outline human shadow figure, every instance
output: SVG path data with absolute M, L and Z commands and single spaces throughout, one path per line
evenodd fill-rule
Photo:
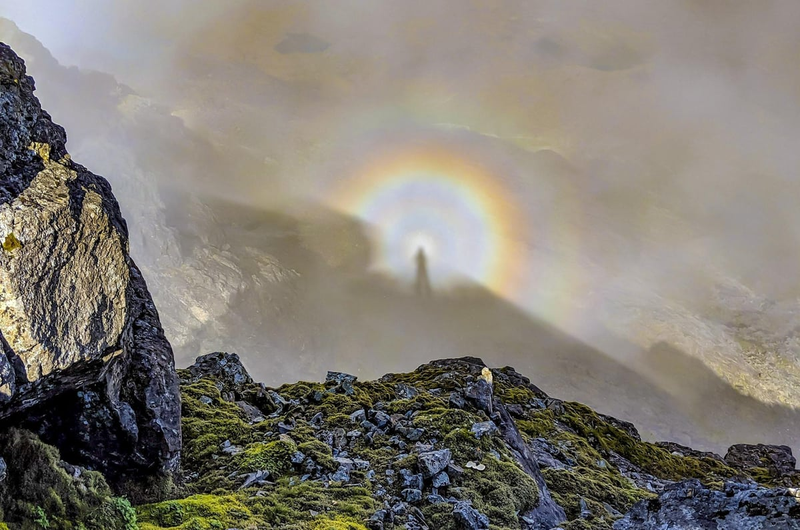
M 432 296 L 432 289 L 427 267 L 427 257 L 422 247 L 420 247 L 417 252 L 415 257 L 417 268 L 415 283 L 415 292 L 418 296 L 426 298 Z

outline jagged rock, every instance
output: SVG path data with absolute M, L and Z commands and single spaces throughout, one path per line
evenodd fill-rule
M 551 528 L 566 520 L 564 509 L 558 505 L 552 497 L 543 476 L 540 471 L 537 463 L 523 439 L 516 425 L 500 399 L 496 398 L 492 407 L 497 411 L 497 419 L 500 432 L 505 442 L 514 452 L 520 467 L 536 482 L 539 492 L 539 501 L 537 506 L 523 515 L 537 522 L 537 525 L 543 528 Z
M 252 421 L 256 421 L 259 416 L 272 413 L 280 407 L 281 411 L 290 403 L 281 397 L 275 392 L 267 389 L 261 384 L 255 383 L 243 365 L 238 355 L 234 353 L 220 352 L 214 352 L 198 357 L 194 363 L 186 369 L 181 371 L 181 382 L 186 383 L 195 382 L 202 378 L 212 378 L 216 382 L 223 397 L 227 396 L 229 401 L 235 402 L 242 408 L 245 404 L 252 408 L 243 409 L 246 414 Z
M 450 478 L 448 474 L 444 471 L 442 471 L 435 475 L 432 479 L 431 485 L 435 488 L 442 488 L 450 485 Z
M 394 386 L 398 396 L 402 399 L 411 399 L 419 394 L 418 390 L 406 384 L 401 383 Z
M 0 458 L 0 482 L 4 481 L 6 477 L 7 473 L 7 465 L 5 461 L 1 456 Z
M 407 530 L 429 530 L 429 526 L 428 526 L 423 513 L 417 508 L 412 506 L 408 510 L 408 516 L 406 521 L 405 526 Z
M 668 451 L 672 454 L 697 458 L 710 458 L 725 463 L 722 457 L 716 453 L 704 451 L 699 451 L 674 442 L 665 442 L 656 442 L 656 445 Z
M 420 491 L 423 487 L 423 474 L 413 474 L 410 470 L 406 469 L 401 469 L 400 474 L 403 479 L 403 486 L 406 488 L 419 489 Z
M 387 413 L 378 410 L 373 413 L 370 418 L 372 422 L 376 427 L 381 429 L 385 427 L 391 423 L 391 417 Z
M 614 530 L 682 530 L 686 529 L 779 530 L 800 529 L 800 500 L 785 488 L 767 489 L 745 484 L 728 483 L 722 492 L 707 488 L 698 480 L 694 479 L 668 486 L 657 499 L 640 501 L 621 519 L 613 525 Z
M 357 380 L 357 377 L 352 375 L 340 372 L 328 371 L 326 377 L 326 382 L 331 382 L 335 383 L 333 390 L 336 391 L 340 391 L 347 395 L 352 395 L 354 391 L 353 383 Z
M 244 401 L 235 401 L 235 403 L 245 415 L 250 423 L 257 423 L 265 420 L 264 416 L 260 409 Z
M 265 470 L 260 470 L 246 475 L 243 483 L 240 489 L 244 489 L 253 486 L 257 486 L 267 484 L 270 477 L 269 471 Z
M 452 408 L 462 409 L 466 407 L 466 400 L 461 392 L 451 392 L 449 399 L 449 403 Z
M 384 524 L 388 516 L 387 510 L 378 510 L 371 516 L 367 522 L 367 527 L 371 530 L 384 530 Z
M 425 452 L 418 455 L 418 465 L 423 476 L 423 478 L 428 479 L 446 469 L 452 458 L 451 450 L 447 449 Z
M 774 476 L 778 477 L 793 474 L 796 470 L 796 460 L 788 446 L 738 444 L 730 447 L 724 458 L 725 462 L 732 467 L 745 471 L 749 471 L 755 468 L 765 468 Z
M 420 489 L 408 488 L 403 490 L 402 491 L 402 495 L 405 501 L 409 503 L 419 503 L 422 499 L 422 492 Z
M 204 377 L 213 377 L 215 381 L 223 383 L 224 387 L 228 389 L 232 389 L 246 384 L 253 383 L 253 380 L 243 365 L 238 355 L 234 353 L 220 352 L 214 352 L 198 357 L 196 361 L 185 370 L 191 375 L 190 380 L 195 381 Z
M 492 434 L 497 431 L 497 426 L 491 421 L 486 421 L 473 424 L 471 428 L 472 433 L 474 434 L 476 438 L 482 438 L 483 436 Z
M 492 384 L 483 378 L 480 378 L 476 381 L 468 384 L 464 394 L 466 398 L 470 400 L 477 408 L 484 411 L 491 416 L 492 412 L 492 397 L 493 389 Z
M 4 351 L 0 358 L 0 418 L 7 424 L 26 425 L 57 446 L 69 460 L 104 471 L 113 483 L 143 480 L 152 475 L 176 470 L 181 447 L 180 404 L 172 350 L 162 331 L 157 312 L 141 274 L 128 253 L 127 227 L 107 181 L 72 161 L 65 148 L 66 136 L 63 128 L 53 123 L 34 95 L 34 80 L 25 74 L 24 62 L 7 46 L 0 43 L 0 243 L 0 329 Z
M 456 503 L 453 509 L 453 514 L 457 523 L 465 530 L 488 530 L 490 522 L 488 517 L 472 507 L 471 502 L 467 501 L 461 501 Z

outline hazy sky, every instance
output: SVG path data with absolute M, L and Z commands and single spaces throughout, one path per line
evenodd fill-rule
M 414 274 L 412 256 L 418 245 L 427 249 L 436 286 L 467 276 L 541 318 L 620 358 L 629 353 L 608 336 L 619 336 L 644 349 L 664 341 L 704 361 L 734 385 L 776 373 L 799 377 L 797 340 L 800 251 L 800 150 L 796 147 L 800 136 L 800 2 L 732 1 L 385 1 L 290 2 L 286 1 L 0 1 L 0 13 L 42 42 L 62 65 L 106 72 L 138 94 L 121 99 L 116 111 L 130 118 L 148 104 L 173 121 L 169 128 L 138 129 L 131 141 L 161 142 L 162 150 L 149 145 L 136 160 L 176 169 L 156 177 L 158 187 L 186 188 L 259 209 L 279 209 L 299 216 L 314 203 L 366 222 L 371 236 L 371 266 L 406 280 Z M 758 399 L 800 404 L 800 391 L 779 390 L 780 380 L 766 383 Z M 332 263 L 344 259 L 326 236 L 307 236 L 302 242 Z M 100 148 L 83 145 L 81 162 L 90 167 L 108 167 Z M 781 346 L 757 363 L 743 354 L 761 340 Z M 191 151 L 174 139 L 173 130 L 191 139 Z M 131 189 L 129 205 L 142 199 Z

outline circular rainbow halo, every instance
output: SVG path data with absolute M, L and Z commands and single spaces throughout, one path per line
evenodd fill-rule
M 465 279 L 475 281 L 503 295 L 512 295 L 521 280 L 521 243 L 526 240 L 522 232 L 526 224 L 512 197 L 501 185 L 499 179 L 482 166 L 444 148 L 426 146 L 379 156 L 352 177 L 340 184 L 329 199 L 335 208 L 360 218 L 375 229 L 377 250 L 373 266 L 405 279 L 413 278 L 417 271 L 416 256 L 420 249 L 424 252 L 433 288 L 446 287 Z

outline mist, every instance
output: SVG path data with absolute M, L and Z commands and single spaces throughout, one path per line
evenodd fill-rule
M 644 425 L 651 435 L 714 448 L 758 433 L 789 444 L 798 431 L 777 428 L 800 402 L 800 291 L 795 277 L 800 265 L 799 181 L 800 73 L 794 65 L 800 51 L 797 2 L 564 2 L 346 1 L 330 5 L 289 2 L 35 2 L 0 1 L 0 36 L 26 59 L 43 105 L 68 132 L 72 157 L 111 180 L 131 230 L 132 254 L 142 265 L 181 366 L 208 350 L 236 350 L 257 377 L 269 383 L 320 378 L 327 369 L 349 370 L 364 378 L 409 369 L 432 358 L 473 354 L 494 365 L 511 364 L 556 397 L 579 400 Z M 383 213 L 364 207 L 378 192 L 359 194 L 358 183 L 400 159 L 411 170 L 432 150 L 482 175 L 472 183 L 458 173 L 446 182 L 442 233 L 432 228 L 432 299 L 414 298 L 414 249 L 399 251 Z M 707 414 L 723 399 L 739 417 L 721 425 Z M 496 209 L 476 207 L 459 193 L 464 190 L 504 206 Z M 670 413 L 678 429 L 653 417 Z M 475 264 L 492 257 L 485 274 Z M 647 392 L 650 411 L 637 407 Z

